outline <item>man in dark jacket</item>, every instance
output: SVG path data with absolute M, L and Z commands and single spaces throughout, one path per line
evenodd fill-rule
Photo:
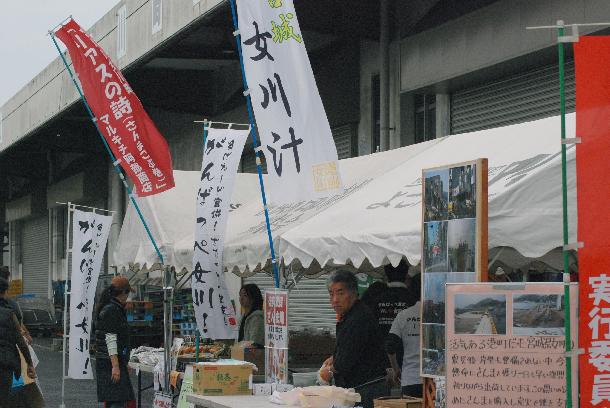
M 5 297 L 4 299 L 7 303 L 8 307 L 13 310 L 20 324 L 22 334 L 28 344 L 32 344 L 32 338 L 29 332 L 23 322 L 23 316 L 22 311 L 19 305 L 15 300 Z M 10 285 L 11 279 L 11 274 L 10 269 L 6 266 L 0 266 L 0 279 L 5 279 Z
M 336 331 L 336 346 L 330 369 L 334 377 L 335 385 L 346 388 L 354 388 L 362 397 L 361 405 L 365 408 L 372 408 L 374 398 L 390 394 L 386 379 L 385 362 L 379 328 L 375 318 L 369 308 L 358 300 L 357 280 L 352 273 L 345 271 L 336 271 L 329 277 L 328 286 L 331 304 L 340 319 L 337 324 Z
M 20 325 L 14 312 L 10 307 L 5 298 L 5 294 L 8 288 L 8 282 L 4 279 L 0 278 L 0 408 L 9 408 L 9 396 L 12 384 L 13 376 L 21 377 L 21 365 L 19 355 L 17 351 L 17 346 L 25 358 L 27 365 L 27 373 L 30 378 L 35 378 L 36 374 L 26 342 L 21 333 Z

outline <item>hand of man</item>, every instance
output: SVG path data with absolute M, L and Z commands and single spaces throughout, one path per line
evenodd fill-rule
M 401 384 L 401 372 L 396 370 L 392 370 L 391 373 L 391 377 L 392 383 L 396 386 L 400 386 Z
M 113 383 L 117 384 L 120 380 L 120 377 L 121 375 L 119 367 L 115 366 L 113 366 L 112 369 L 111 379 Z
M 33 365 L 29 365 L 27 368 L 27 374 L 29 378 L 34 379 L 38 376 L 37 375 L 35 369 Z

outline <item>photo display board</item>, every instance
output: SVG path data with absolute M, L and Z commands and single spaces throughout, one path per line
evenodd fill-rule
M 446 403 L 447 408 L 498 407 L 565 407 L 567 394 L 566 381 L 564 283 L 474 283 L 470 284 L 446 284 L 447 350 Z M 577 322 L 578 298 L 578 284 L 570 284 L 571 322 Z M 572 363 L 572 380 L 573 406 L 577 407 L 578 385 L 578 364 Z M 573 329 L 571 333 L 572 349 L 578 344 L 577 330 Z
M 455 164 L 437 168 L 423 170 L 422 175 L 423 202 L 422 209 L 422 255 L 421 259 L 422 277 L 421 362 L 421 376 L 432 378 L 445 376 L 445 284 L 450 283 L 465 283 L 486 280 L 487 256 L 487 159 L 479 159 L 474 161 Z

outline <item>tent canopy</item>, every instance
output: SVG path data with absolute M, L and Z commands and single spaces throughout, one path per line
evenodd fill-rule
M 404 257 L 413 265 L 419 263 L 421 250 L 421 176 L 424 169 L 483 158 L 489 159 L 489 248 L 506 247 L 513 248 L 523 256 L 514 259 L 537 258 L 562 245 L 562 211 L 561 188 L 560 122 L 558 116 L 531 122 L 442 138 L 402 148 L 339 161 L 345 188 L 344 193 L 328 198 L 269 207 L 276 254 L 288 265 L 294 262 L 306 269 L 313 265 L 350 264 L 357 268 L 365 264 L 374 267 L 390 262 L 395 265 Z M 191 270 L 195 222 L 195 199 L 199 182 L 199 172 L 175 171 L 176 188 L 157 195 L 137 200 L 168 265 L 181 269 Z M 224 252 L 224 264 L 228 270 L 248 275 L 266 265 L 270 256 L 268 240 L 257 175 L 238 173 L 229 217 Z M 143 267 L 159 261 L 133 206 L 129 204 L 115 254 L 116 265 L 123 268 L 135 263 Z M 570 227 L 570 242 L 574 242 L 576 234 L 575 165 L 574 148 L 568 148 L 569 219 L 574 223 Z M 575 115 L 567 115 L 568 137 L 574 137 Z

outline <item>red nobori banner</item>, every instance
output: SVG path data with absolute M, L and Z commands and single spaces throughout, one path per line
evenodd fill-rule
M 610 151 L 610 37 L 604 36 L 590 37 L 584 36 L 574 45 L 576 74 L 576 135 L 582 139 L 576 150 L 578 201 L 578 240 L 585 245 L 579 252 L 580 313 L 579 338 L 584 354 L 580 356 L 580 407 L 610 407 L 610 233 L 610 217 L 608 213 L 608 201 L 610 197 L 610 184 L 606 176 L 610 173 L 610 161 L 607 156 Z
M 103 50 L 72 18 L 54 33 L 67 46 L 77 77 L 86 99 L 97 121 L 98 126 L 115 156 L 134 183 L 139 196 L 153 195 L 172 188 L 174 184 L 171 158 L 167 143 L 145 111 L 140 101 L 123 76 Z

